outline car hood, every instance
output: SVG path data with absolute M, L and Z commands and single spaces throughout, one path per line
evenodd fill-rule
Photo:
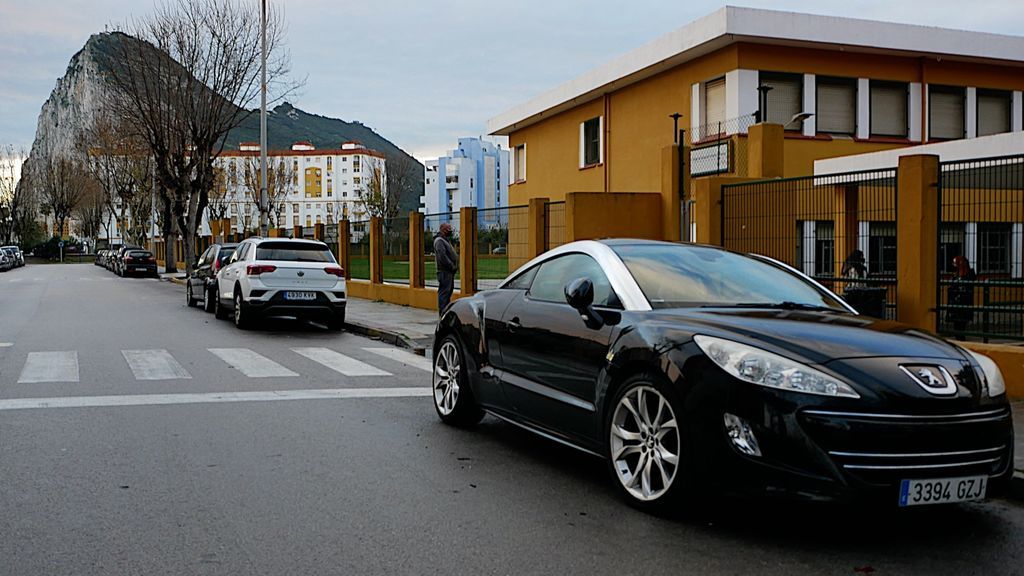
M 677 337 L 684 338 L 700 333 L 734 339 L 752 344 L 763 343 L 765 347 L 778 349 L 811 363 L 822 364 L 841 359 L 884 357 L 945 358 L 963 358 L 959 349 L 943 340 L 903 324 L 850 314 L 789 310 L 745 309 L 720 308 L 716 309 L 668 309 L 649 312 L 651 322 L 680 331 Z

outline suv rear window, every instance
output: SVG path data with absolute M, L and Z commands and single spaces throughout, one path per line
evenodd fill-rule
M 136 251 L 131 251 L 128 253 L 130 257 L 135 258 L 148 258 L 152 256 L 152 253 L 148 251 L 143 251 L 140 250 Z
M 256 260 L 320 262 L 335 263 L 334 257 L 326 245 L 322 245 L 294 242 L 262 242 L 256 248 Z

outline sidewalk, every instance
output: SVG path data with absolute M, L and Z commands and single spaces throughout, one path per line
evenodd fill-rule
M 353 332 L 379 338 L 393 344 L 413 349 L 416 353 L 421 353 L 432 347 L 434 330 L 438 319 L 437 313 L 433 311 L 382 302 L 378 302 L 357 298 L 348 298 L 346 306 L 346 328 Z

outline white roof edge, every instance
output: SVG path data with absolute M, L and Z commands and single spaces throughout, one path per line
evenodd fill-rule
M 761 9 L 726 6 L 642 46 L 488 120 L 487 131 L 490 135 L 505 134 L 517 124 L 580 97 L 721 37 L 730 36 L 794 42 L 804 42 L 972 58 L 1024 62 L 1024 37 L 906 24 Z
M 814 176 L 820 176 L 858 171 L 897 168 L 901 156 L 930 154 L 939 156 L 941 161 L 954 161 L 997 157 L 1024 154 L 1024 132 L 1010 132 L 989 136 L 919 145 L 861 154 L 814 161 Z

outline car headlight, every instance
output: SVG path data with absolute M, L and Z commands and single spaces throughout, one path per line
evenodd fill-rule
M 985 383 L 990 397 L 995 397 L 1005 394 L 1005 382 L 1002 373 L 998 366 L 990 357 L 977 353 L 973 351 L 967 350 L 982 368 Z
M 859 394 L 849 385 L 806 365 L 755 347 L 715 337 L 697 334 L 693 339 L 703 352 L 716 364 L 732 376 L 749 383 L 789 391 L 835 397 L 860 398 Z

